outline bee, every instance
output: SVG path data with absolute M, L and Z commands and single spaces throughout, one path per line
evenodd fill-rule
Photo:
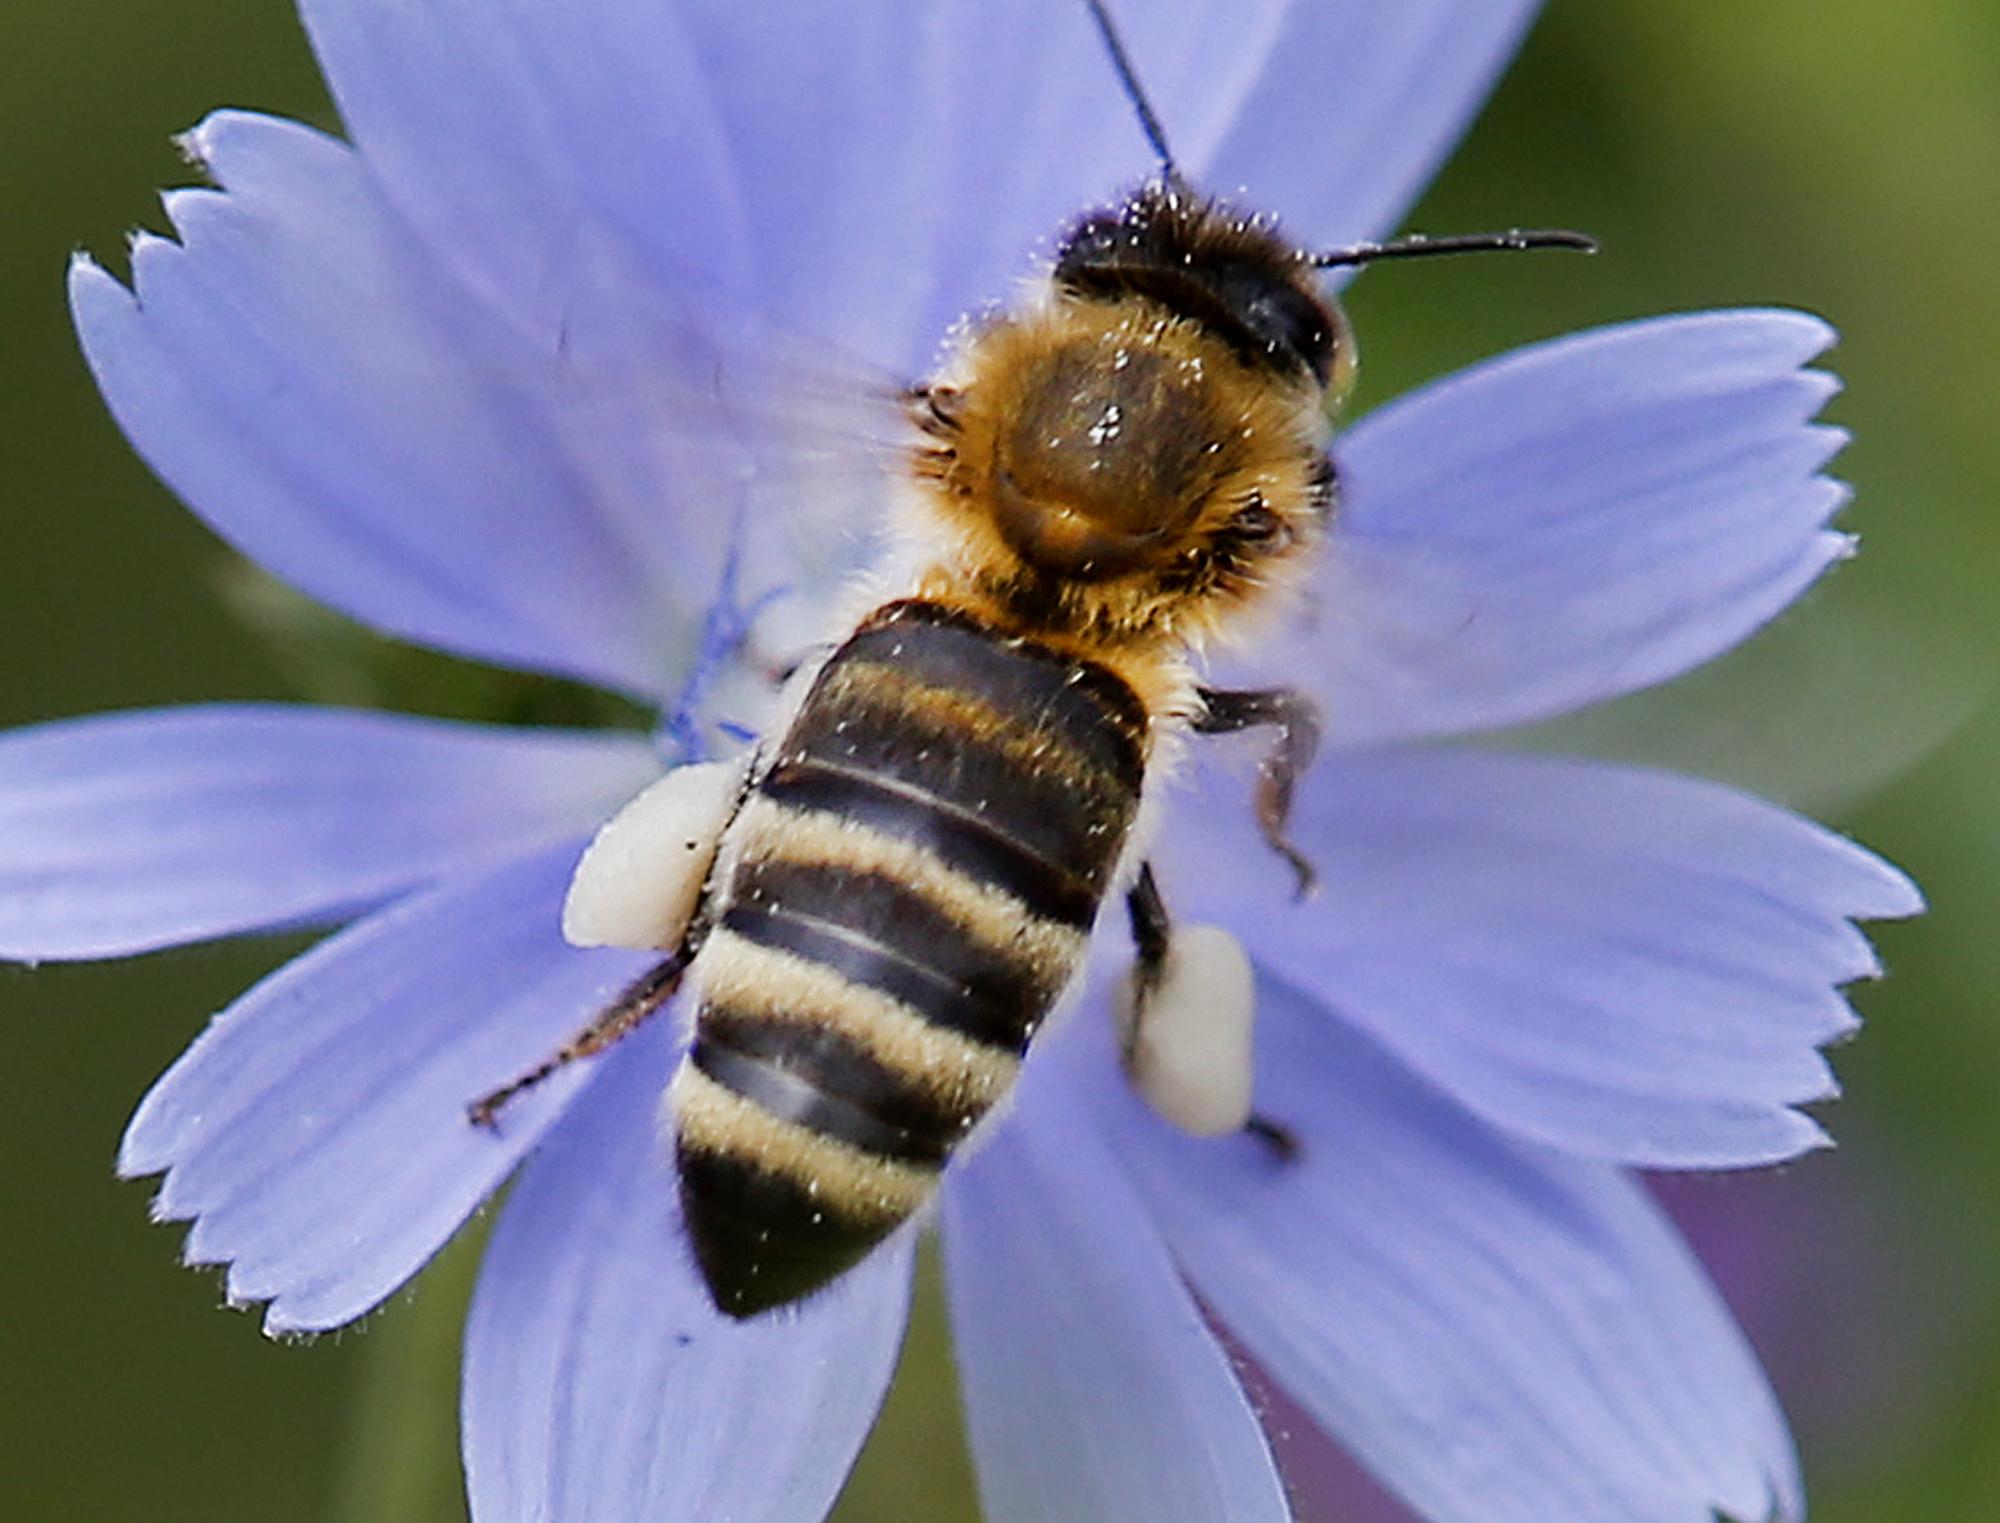
M 1355 371 L 1354 336 L 1320 272 L 1372 259 L 1467 249 L 1588 245 L 1575 233 L 1512 233 L 1310 252 L 1285 239 L 1274 223 L 1196 194 L 1183 182 L 1102 0 L 1086 0 L 1161 170 L 1114 207 L 1083 214 L 1061 237 L 1045 281 L 1011 311 L 967 327 L 937 375 L 905 393 L 911 433 L 900 487 L 903 548 L 821 659 L 791 679 L 787 718 L 743 759 L 675 769 L 605 825 L 579 864 L 563 916 L 573 943 L 659 949 L 668 956 L 553 1058 L 470 1108 L 489 1126 L 509 1098 L 562 1064 L 604 1049 L 688 984 L 696 1009 L 692 1041 L 668 1089 L 686 1236 L 717 1308 L 740 1319 L 799 1300 L 835 1279 L 928 1206 L 948 1165 L 1001 1110 L 1031 1045 L 1077 975 L 1104 902 L 1124 899 L 1136 953 L 1116 1006 L 1125 1068 L 1138 1091 L 1168 1122 L 1202 1136 L 1250 1130 L 1282 1155 L 1290 1135 L 1251 1108 L 1252 979 L 1247 954 L 1219 927 L 1174 925 L 1144 850 L 1158 779 L 1187 737 L 1267 727 L 1274 735 L 1254 796 L 1262 836 L 1308 893 L 1313 868 L 1285 834 L 1289 800 L 1320 736 L 1313 704 L 1292 690 L 1226 691 L 1202 685 L 1199 657 L 1295 580 L 1329 530 L 1337 500 L 1329 422 Z

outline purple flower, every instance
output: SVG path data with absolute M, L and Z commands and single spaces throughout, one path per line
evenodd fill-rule
M 166 198 L 179 241 L 140 238 L 129 292 L 87 259 L 71 275 L 77 324 L 106 399 L 146 460 L 227 541 L 310 595 L 403 639 L 616 689 L 668 715 L 657 735 L 512 730 L 300 707 L 215 707 L 53 724 L 0 741 L 0 955 L 95 958 L 279 926 L 346 925 L 226 1010 L 145 1099 L 124 1141 L 121 1172 L 165 1175 L 156 1206 L 275 1332 L 338 1327 L 402 1286 L 517 1166 L 470 1315 L 462 1417 L 477 1519 L 815 1519 L 836 1494 L 888 1381 L 909 1289 L 908 1233 L 795 1314 L 737 1325 L 712 1311 L 682 1246 L 655 1113 L 676 1037 L 663 1021 L 520 1100 L 497 1137 L 466 1125 L 464 1105 L 552 1050 L 650 959 L 564 945 L 557 906 L 591 828 L 669 763 L 761 717 L 761 664 L 784 657 L 867 550 L 878 481 L 846 443 L 874 414 L 845 357 L 918 375 L 956 314 L 1006 294 L 1035 241 L 1146 173 L 1149 157 L 1082 5 L 857 4 L 789 19 L 726 3 L 305 0 L 305 17 L 355 146 L 268 117 L 218 113 L 188 139 L 217 186 Z M 1656 773 L 1424 743 L 1558 714 L 1673 677 L 1745 638 L 1848 551 L 1823 467 L 1841 436 L 1810 421 L 1834 384 L 1805 366 L 1833 337 L 1815 318 L 1748 310 L 1629 324 L 1534 348 L 1437 384 L 1363 419 L 1339 443 L 1344 508 L 1304 615 L 1240 664 L 1323 694 L 1334 744 L 1302 789 L 1297 830 L 1326 884 L 1303 908 L 1250 826 L 1241 780 L 1196 771 L 1169 804 L 1161 873 L 1179 911 L 1238 930 L 1261 969 L 1258 1105 L 1299 1133 L 1299 1160 L 1173 1134 L 1127 1094 L 1098 1008 L 1039 1046 L 1008 1124 L 947 1178 L 940 1220 L 973 1446 L 992 1518 L 1282 1520 L 1288 1507 L 1258 1424 L 1195 1296 L 1315 1419 L 1433 1523 L 1798 1518 L 1804 1506 L 1785 1422 L 1735 1325 L 1633 1170 L 1768 1164 L 1825 1141 L 1799 1107 L 1836 1091 L 1819 1048 L 1854 1027 L 1838 986 L 1877 969 L 1851 918 L 1914 913 L 1909 882 L 1844 839 L 1725 787 Z M 1299 238 L 1325 247 L 1390 230 L 1521 36 L 1528 3 L 1126 5 L 1131 48 L 1192 179 L 1277 211 Z

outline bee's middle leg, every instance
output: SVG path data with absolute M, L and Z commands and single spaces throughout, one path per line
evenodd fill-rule
M 1201 1137 L 1244 1132 L 1256 1137 L 1281 1159 L 1293 1157 L 1299 1147 L 1290 1129 L 1252 1110 L 1254 982 L 1249 959 L 1234 936 L 1216 925 L 1173 926 L 1150 864 L 1144 864 L 1126 898 L 1137 958 L 1115 1003 L 1122 1065 L 1136 1090 L 1158 1114 L 1178 1128 Z

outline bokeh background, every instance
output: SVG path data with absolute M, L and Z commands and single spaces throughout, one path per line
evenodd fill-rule
M 1684 1184 L 1675 1194 L 1719 1259 L 1797 1417 L 1818 1519 L 1985 1523 L 2000 1515 L 2000 1010 L 2000 706 L 1996 706 L 2000 348 L 2000 9 L 1980 0 L 1553 1 L 1514 72 L 1411 224 L 1432 231 L 1567 222 L 1603 236 L 1604 258 L 1495 260 L 1377 270 L 1351 296 L 1366 359 L 1361 405 L 1516 343 L 1626 316 L 1735 303 L 1795 303 L 1832 317 L 1846 337 L 1831 361 L 1849 384 L 1831 414 L 1856 434 L 1843 460 L 1866 553 L 1756 644 L 1672 691 L 1532 741 L 1651 756 L 1760 786 L 1818 810 L 1916 873 L 1935 905 L 1928 919 L 1878 930 L 1892 978 L 1858 992 L 1870 1026 L 1838 1059 L 1850 1096 L 1831 1118 L 1845 1146 L 1769 1179 Z M 289 1348 L 263 1339 L 254 1317 L 222 1311 L 216 1277 L 176 1268 L 179 1230 L 147 1225 L 147 1186 L 113 1182 L 109 1161 L 130 1106 L 209 1015 L 293 946 L 271 941 L 179 951 L 115 967 L 0 969 L 0 1435 L 0 1518 L 398 1522 L 458 1518 L 452 1432 L 454 1323 L 470 1257 L 463 1244 L 364 1330 Z M 74 346 L 61 296 L 64 260 L 79 245 L 117 262 L 126 228 L 163 225 L 151 190 L 189 178 L 167 138 L 219 103 L 335 121 L 285 0 L 7 0 L 0 17 L 0 724 L 185 699 L 298 697 L 314 652 L 270 638 L 271 607 L 129 454 L 97 401 Z M 846 1522 L 973 1516 L 933 1292 L 888 1414 L 842 1505 Z M 418 707 L 490 708 L 520 696 L 422 664 L 363 695 Z M 1377 1515 L 1334 1488 L 1302 1504 L 1317 1523 Z M 1314 1490 L 1326 1458 L 1295 1435 L 1280 1448 Z

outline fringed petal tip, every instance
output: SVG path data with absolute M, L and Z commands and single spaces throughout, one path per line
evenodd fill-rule
M 1922 903 L 1906 876 L 1847 839 L 1723 785 L 1608 764 L 1465 750 L 1386 748 L 1325 759 L 1299 795 L 1295 838 L 1322 867 L 1327 892 L 1304 906 L 1288 900 L 1283 873 L 1241 850 L 1232 809 L 1193 807 L 1161 842 L 1162 881 L 1196 914 L 1238 927 L 1265 966 L 1279 970 L 1485 1118 L 1548 1144 L 1645 1168 L 1727 1168 L 1772 1163 L 1827 1144 L 1821 1124 L 1798 1111 L 1838 1093 L 1822 1048 L 1850 1036 L 1857 1022 L 1841 986 L 1880 972 L 1880 962 L 1853 920 L 1914 913 Z
M 1832 328 L 1807 314 L 1754 309 L 1662 318 L 1587 332 L 1515 352 L 1423 388 L 1360 421 L 1337 449 L 1349 497 L 1305 622 L 1277 655 L 1297 683 L 1328 695 L 1335 739 L 1350 746 L 1495 729 L 1560 715 L 1669 680 L 1744 640 L 1853 549 L 1852 538 L 1827 526 L 1849 494 L 1822 471 L 1846 436 L 1813 420 L 1839 383 L 1805 365 L 1833 340 Z
M 572 842 L 401 901 L 328 940 L 260 983 L 215 1021 L 146 1096 L 129 1126 L 118 1159 L 126 1177 L 166 1173 L 153 1207 L 156 1219 L 191 1220 L 184 1256 L 191 1263 L 224 1265 L 231 1302 L 268 1302 L 265 1326 L 276 1334 L 328 1329 L 362 1316 L 417 1272 L 553 1125 L 586 1079 L 586 1063 L 564 1070 L 512 1103 L 495 1130 L 472 1125 L 467 1105 L 555 1050 L 654 960 L 645 954 L 577 951 L 558 940 L 555 911 L 578 845 Z
M 658 695 L 669 681 L 677 589 L 661 586 L 663 551 L 578 444 L 575 400 L 565 393 L 561 366 L 465 293 L 414 240 L 349 147 L 302 125 L 245 112 L 216 112 L 187 135 L 215 186 L 173 190 L 162 197 L 177 238 L 142 232 L 133 239 L 130 290 L 85 256 L 71 261 L 71 312 L 91 371 L 126 436 L 166 484 L 232 545 L 311 596 L 391 634 L 484 660 L 567 675 L 637 695 Z

